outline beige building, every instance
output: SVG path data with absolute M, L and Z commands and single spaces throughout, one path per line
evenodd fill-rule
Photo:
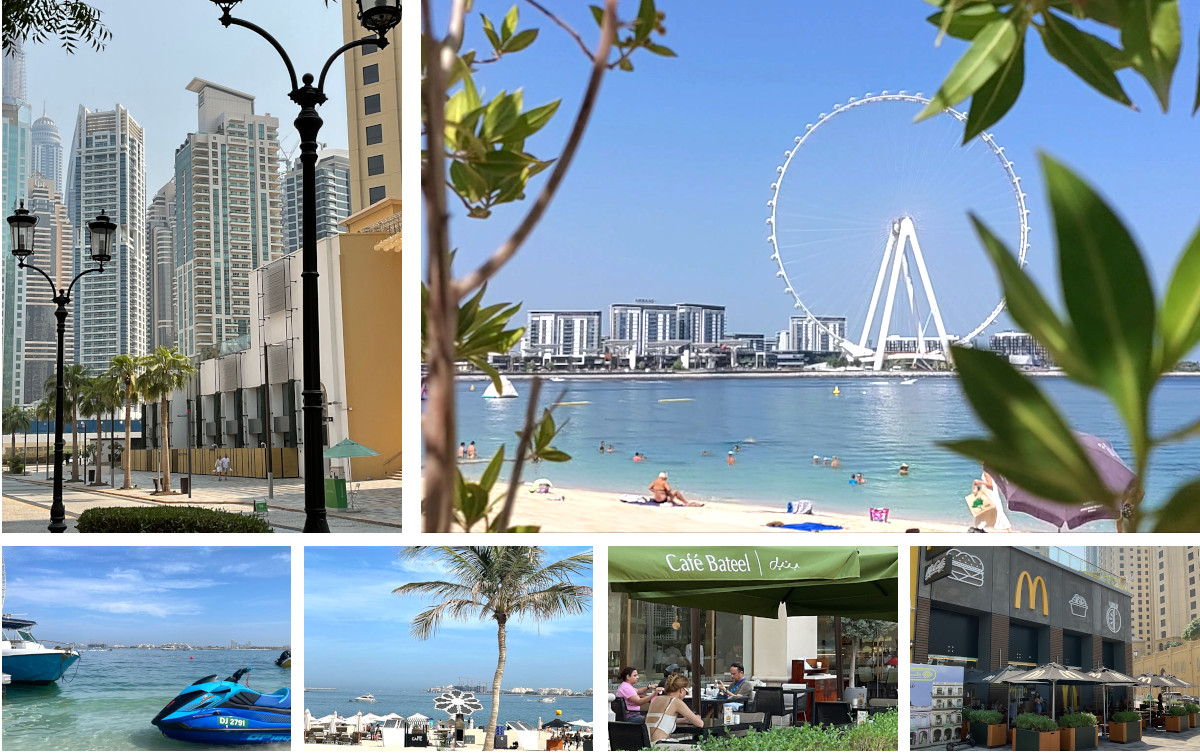
M 1180 641 L 1183 630 L 1191 620 L 1199 616 L 1197 592 L 1197 563 L 1200 559 L 1200 547 L 1136 547 L 1114 546 L 1098 548 L 1099 567 L 1124 578 L 1133 595 L 1131 620 L 1138 657 L 1163 650 L 1170 641 Z
M 1156 674 L 1163 673 L 1172 674 L 1192 684 L 1200 686 L 1200 638 L 1160 652 L 1157 651 L 1143 657 L 1136 658 L 1133 665 L 1133 675 L 1152 673 Z M 1182 691 L 1186 694 L 1195 695 L 1196 691 L 1190 688 Z
M 352 49 L 344 55 L 350 167 L 350 211 L 355 214 L 385 198 L 401 199 L 401 26 L 397 27 L 387 35 L 389 45 L 381 50 L 371 45 Z M 347 43 L 367 34 L 357 19 L 357 3 L 342 2 L 344 39 Z

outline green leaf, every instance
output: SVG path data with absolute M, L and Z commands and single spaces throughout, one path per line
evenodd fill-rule
M 677 57 L 677 54 L 671 49 L 665 46 L 646 41 L 642 46 L 650 53 L 664 57 Z
M 589 8 L 597 25 L 602 27 L 604 14 L 604 10 L 602 7 L 595 5 L 591 5 Z
M 955 65 L 931 101 L 917 117 L 917 121 L 925 119 L 961 102 L 974 93 L 994 74 L 1009 57 L 1017 45 L 1019 36 L 1016 22 L 1008 17 L 989 24 L 976 36 L 969 49 Z
M 1181 256 L 1170 281 L 1162 306 L 1161 323 L 1163 353 L 1160 370 L 1165 371 L 1173 369 L 1175 364 L 1200 342 L 1200 229 L 1198 229 Z
M 483 30 L 494 50 L 497 54 L 501 51 L 501 41 L 490 19 L 485 15 L 481 14 Z
M 1164 113 L 1168 110 L 1171 81 L 1178 61 L 1181 42 L 1180 23 L 1177 0 L 1128 0 L 1122 18 L 1121 35 L 1122 47 L 1132 55 L 1133 66 L 1151 86 Z
M 507 53 L 516 52 L 526 48 L 536 40 L 539 30 L 535 28 L 521 31 L 514 35 L 503 44 L 503 52 Z
M 490 141 L 499 141 L 507 130 L 516 124 L 519 114 L 517 105 L 513 98 L 502 91 L 487 107 L 484 116 L 481 136 Z
M 1145 420 L 1149 394 L 1153 384 L 1150 376 L 1155 367 L 1155 340 L 1156 303 L 1144 262 L 1129 232 L 1100 196 L 1073 172 L 1047 155 L 1040 156 L 1054 216 L 1064 298 L 1084 360 L 1091 366 L 1098 385 L 1109 395 L 1126 423 L 1135 452 L 1145 447 Z
M 1113 28 L 1119 28 L 1121 24 L 1121 0 L 1052 0 L 1050 6 L 1069 13 L 1076 18 L 1088 18 Z
M 947 35 L 962 40 L 972 40 L 990 23 L 1004 18 L 1003 14 L 990 4 L 980 4 L 954 10 L 948 24 L 943 27 L 947 14 L 952 11 L 939 11 L 927 17 L 927 21 L 936 26 Z
M 1084 384 L 1095 385 L 1095 378 L 1090 366 L 1078 356 L 1079 348 L 1076 338 L 1069 326 L 1060 319 L 1006 245 L 989 230 L 978 217 L 971 213 L 970 219 L 999 276 L 1006 300 L 1006 307 L 1015 321 L 1045 347 L 1055 361 L 1066 373 Z
M 618 68 L 623 71 L 628 72 L 633 71 L 633 66 L 630 60 L 626 57 L 621 57 L 618 61 Z
M 506 15 L 502 24 L 500 35 L 502 42 L 506 42 L 513 34 L 516 28 L 518 21 L 518 9 L 517 5 L 513 5 Z
M 989 351 L 953 346 L 953 356 L 964 391 L 976 414 L 993 435 L 993 439 L 961 441 L 944 445 L 960 453 L 978 458 L 1030 492 L 1063 502 L 1109 501 L 1112 495 L 1100 479 L 1067 423 L 1028 377 L 1019 372 L 1002 356 Z
M 479 484 L 481 488 L 490 493 L 499 475 L 504 456 L 505 447 L 502 443 L 480 478 Z
M 477 202 L 487 195 L 489 190 L 487 181 L 470 165 L 456 160 L 451 163 L 449 170 L 450 181 L 453 189 L 456 193 L 472 202 Z
M 517 526 L 511 526 L 504 532 L 513 533 L 535 533 L 540 532 L 540 526 L 534 525 L 521 525 Z
M 646 40 L 654 30 L 656 11 L 654 0 L 641 0 L 637 17 L 634 22 L 635 42 L 642 42 Z
M 1158 512 L 1154 531 L 1163 532 L 1195 533 L 1200 530 L 1200 478 L 1188 483 L 1175 492 L 1170 499 Z
M 544 461 L 557 462 L 565 462 L 571 459 L 569 455 L 552 447 L 548 447 L 538 451 L 538 457 Z
M 1106 60 L 1097 51 L 1094 41 L 1099 39 L 1081 31 L 1071 24 L 1056 17 L 1052 12 L 1043 13 L 1044 24 L 1038 28 L 1048 53 L 1071 70 L 1080 78 L 1102 94 L 1125 105 L 1132 105 L 1130 100 Z
M 1111 71 L 1119 71 L 1131 67 L 1133 63 L 1131 54 L 1118 48 L 1099 37 L 1090 34 L 1085 36 L 1086 40 L 1100 56 Z
M 1023 85 L 1024 69 L 1024 36 L 1022 32 L 1021 39 L 1001 68 L 977 90 L 972 97 L 964 132 L 963 145 L 1001 119 L 1015 103 Z

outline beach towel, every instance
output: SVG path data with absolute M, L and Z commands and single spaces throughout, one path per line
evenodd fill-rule
M 811 514 L 813 510 L 813 504 L 812 500 L 802 499 L 797 501 L 791 501 L 787 503 L 787 513 L 792 514 Z
M 777 528 L 783 528 L 811 532 L 843 530 L 843 527 L 838 525 L 831 525 L 813 522 L 806 522 L 804 523 L 798 523 L 777 525 Z
M 618 498 L 621 502 L 638 505 L 646 505 L 659 506 L 661 504 L 645 496 L 639 495 L 625 495 Z

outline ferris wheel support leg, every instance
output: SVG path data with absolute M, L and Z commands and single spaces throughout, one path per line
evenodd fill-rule
M 879 338 L 876 346 L 874 364 L 873 369 L 877 371 L 881 369 L 886 353 L 886 341 L 890 323 L 903 254 L 902 239 L 897 242 L 893 256 L 892 269 L 889 282 L 888 292 L 879 332 Z
M 889 234 L 884 254 L 877 277 L 868 311 L 858 345 L 862 348 L 866 348 L 869 333 L 872 326 L 877 305 L 889 262 L 896 244 L 897 232 L 894 226 Z
M 910 219 L 906 218 L 901 222 L 901 233 L 911 241 L 914 256 L 927 298 L 929 302 L 941 345 L 943 357 L 947 363 L 952 364 L 952 359 L 949 344 L 949 338 L 945 329 L 941 313 L 923 257 L 914 227 Z
M 916 326 L 917 330 L 917 343 L 916 354 L 921 355 L 925 354 L 924 343 L 924 329 L 922 324 L 918 317 L 917 306 L 914 293 L 914 288 L 907 256 L 904 252 L 904 247 L 901 245 L 900 250 L 902 254 L 902 265 L 906 288 L 910 305 L 910 312 L 912 319 Z M 914 362 L 921 357 L 914 358 Z

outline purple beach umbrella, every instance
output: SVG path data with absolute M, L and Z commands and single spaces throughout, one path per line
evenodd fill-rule
M 1064 504 L 1050 501 L 1027 492 L 997 473 L 988 469 L 1005 499 L 1010 510 L 1025 513 L 1052 524 L 1061 530 L 1064 526 L 1073 529 L 1091 521 L 1117 518 L 1117 512 L 1103 505 L 1094 503 Z M 1092 435 L 1076 432 L 1076 437 L 1104 484 L 1119 497 L 1127 490 L 1135 477 L 1135 473 L 1122 461 L 1108 441 Z M 1140 494 L 1134 502 L 1140 501 Z

